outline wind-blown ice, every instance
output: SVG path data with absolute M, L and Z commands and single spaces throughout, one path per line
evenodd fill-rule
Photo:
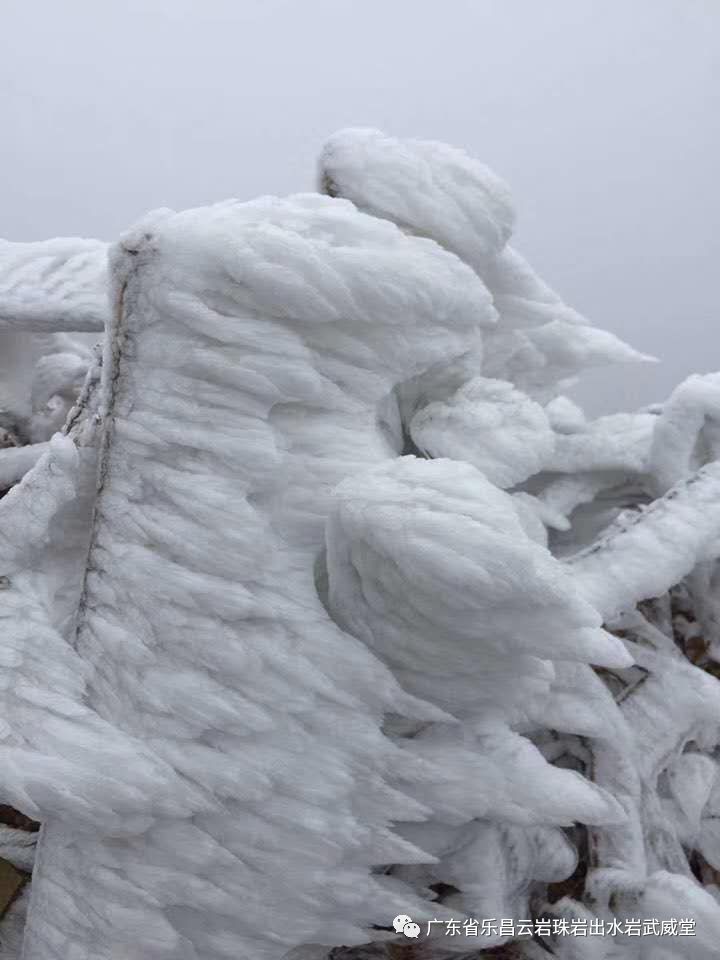
M 656 420 L 651 453 L 651 468 L 656 480 L 658 491 L 664 493 L 677 482 L 685 479 L 704 463 L 717 459 L 720 454 L 720 374 L 693 375 L 677 387 Z
M 561 432 L 557 435 L 552 454 L 543 465 L 545 469 L 557 472 L 568 473 L 603 471 L 618 471 L 628 474 L 643 474 L 651 468 L 648 463 L 657 417 L 651 414 L 614 414 L 599 418 L 569 433 Z
M 428 729 L 407 742 L 404 748 L 443 772 L 436 785 L 424 782 L 414 793 L 437 820 L 436 836 L 445 836 L 445 845 L 432 881 L 458 884 L 465 841 L 457 847 L 457 828 L 464 824 L 467 832 L 478 817 L 527 824 L 609 823 L 624 819 L 620 806 L 576 773 L 550 767 L 536 748 L 512 730 L 512 725 L 528 725 L 541 714 L 555 676 L 552 662 L 568 660 L 624 667 L 633 661 L 619 641 L 602 630 L 600 616 L 577 596 L 572 582 L 548 552 L 526 536 L 512 498 L 495 487 L 471 466 L 450 460 L 420 460 L 408 456 L 343 483 L 336 490 L 337 505 L 328 523 L 329 606 L 341 626 L 360 638 L 390 666 L 404 688 L 462 720 L 461 732 Z M 533 834 L 515 833 L 513 844 L 530 872 L 514 871 L 503 906 L 521 914 L 522 894 L 537 869 L 530 854 Z M 463 906 L 471 916 L 492 908 L 469 874 L 463 875 Z M 412 838 L 421 834 L 415 827 L 404 834 Z
M 434 457 L 448 457 L 472 463 L 493 483 L 502 488 L 511 487 L 527 479 L 548 465 L 555 447 L 555 435 L 541 406 L 505 382 L 476 377 L 466 383 L 446 400 L 428 403 L 415 414 L 409 425 L 410 435 L 419 449 Z
M 22 446 L 11 446 L 0 449 L 0 490 L 5 491 L 22 479 L 26 472 L 33 467 L 48 448 L 48 442 Z
M 482 373 L 488 378 L 508 380 L 541 403 L 551 398 L 584 368 L 616 362 L 636 362 L 648 359 L 608 332 L 593 327 L 547 286 L 517 252 L 506 245 L 515 219 L 507 186 L 482 164 L 460 151 L 430 141 L 400 140 L 369 129 L 349 129 L 338 132 L 325 144 L 319 161 L 320 186 L 331 195 L 347 197 L 364 210 L 397 223 L 404 230 L 422 236 L 430 236 L 469 264 L 481 277 L 491 293 L 500 318 L 496 331 L 484 338 Z
M 75 238 L 60 238 L 38 242 L 14 243 L 0 239 L 0 331 L 13 329 L 36 333 L 52 333 L 64 331 L 102 331 L 108 315 L 107 288 L 107 244 L 101 241 Z
M 78 830 L 103 828 L 116 835 L 133 831 L 133 817 L 146 816 L 157 803 L 159 809 L 173 810 L 183 795 L 193 796 L 198 809 L 203 809 L 197 793 L 188 792 L 170 768 L 151 758 L 146 748 L 106 723 L 85 704 L 87 683 L 93 669 L 68 646 L 67 635 L 72 628 L 84 570 L 82 562 L 89 532 L 87 490 L 80 489 L 94 479 L 94 459 L 83 468 L 80 456 L 70 438 L 56 437 L 33 470 L 0 501 L 0 567 L 3 573 L 1 617 L 3 625 L 2 667 L 3 677 L 0 711 L 4 723 L 0 757 L 4 798 L 35 819 L 57 816 L 73 821 Z M 171 800 L 168 791 L 176 793 L 176 800 Z
M 176 957 L 274 957 L 303 942 L 350 943 L 369 939 L 364 927 L 404 908 L 419 916 L 425 908 L 412 891 L 368 872 L 370 864 L 421 861 L 429 856 L 390 832 L 390 820 L 417 820 L 424 808 L 392 784 L 420 775 L 420 764 L 381 733 L 382 713 L 391 710 L 427 720 L 442 718 L 441 711 L 404 693 L 390 673 L 360 642 L 339 631 L 320 604 L 312 578 L 331 490 L 342 477 L 395 455 L 377 422 L 377 408 L 397 384 L 445 358 L 462 354 L 476 333 L 476 311 L 487 295 L 470 270 L 429 240 L 407 238 L 392 224 L 359 214 L 348 202 L 306 195 L 283 201 L 270 198 L 247 204 L 231 203 L 148 222 L 125 239 L 114 255 L 115 311 L 107 342 L 102 405 L 105 418 L 95 522 L 79 619 L 78 652 L 94 665 L 88 702 L 110 723 L 140 741 L 206 794 L 216 811 L 149 821 L 122 849 L 107 836 L 79 843 L 61 822 L 48 823 L 36 885 L 46 909 L 30 915 L 27 950 L 30 960 L 72 947 L 78 956 Z M 112 865 L 131 881 L 122 911 L 80 924 L 80 911 L 116 896 L 103 865 Z M 54 905 L 61 883 L 74 891 L 61 919 Z
M 0 798 L 44 821 L 22 960 L 324 960 L 381 957 L 392 917 L 449 917 L 664 917 L 677 909 L 698 920 L 698 938 L 672 942 L 672 956 L 710 958 L 718 935 L 720 684 L 718 376 L 690 378 L 663 407 L 588 421 L 561 391 L 586 366 L 647 359 L 567 306 L 509 244 L 514 215 L 506 184 L 463 152 L 429 141 L 397 140 L 370 129 L 336 133 L 323 150 L 319 173 L 324 192 L 149 215 L 112 249 L 109 297 L 105 244 L 72 240 L 0 245 L 0 680 Z M 669 960 L 667 939 L 566 938 L 516 945 L 523 960 Z M 0 947 L 15 960 L 26 897 L 0 927 Z M 106 325 L 102 383 L 88 336 Z M 31 851 L 0 835 L 0 855 L 29 860 Z M 464 936 L 428 946 L 428 955 L 468 949 Z
M 572 559 L 573 572 L 579 589 L 606 619 L 612 619 L 644 599 L 659 597 L 693 570 L 698 563 L 718 557 L 720 541 L 720 461 L 709 464 L 688 480 L 678 485 L 646 509 L 621 515 L 602 539 Z M 653 564 L 647 562 L 647 556 L 653 556 Z
M 502 250 L 510 235 L 514 220 L 514 213 L 507 185 L 488 168 L 462 151 L 439 142 L 418 140 L 398 140 L 373 129 L 359 128 L 340 131 L 327 141 L 320 156 L 320 179 L 323 192 L 352 200 L 359 208 L 378 217 L 391 220 L 418 235 L 431 237 L 447 249 L 456 253 L 481 274 L 484 264 Z
M 525 537 L 511 498 L 494 487 L 470 466 L 452 461 L 403 458 L 366 476 L 346 481 L 335 491 L 339 505 L 328 527 L 328 560 L 331 604 L 337 616 L 371 646 L 379 645 L 384 657 L 404 672 L 418 673 L 417 686 L 442 684 L 429 665 L 436 662 L 439 672 L 468 683 L 468 699 L 456 688 L 442 703 L 443 708 L 471 717 L 483 705 L 478 690 L 484 667 L 483 650 L 499 655 L 533 654 L 551 659 L 583 660 L 610 667 L 628 666 L 632 661 L 616 638 L 601 630 L 601 616 L 581 599 L 559 563 L 544 549 Z M 441 583 L 441 597 L 430 587 Z M 522 596 L 516 595 L 519 582 L 523 584 Z M 473 665 L 480 675 L 472 678 Z
M 94 338 L 87 331 L 102 331 L 109 312 L 107 285 L 107 244 L 97 240 L 60 238 L 53 240 L 18 244 L 0 239 L 0 424 L 14 433 L 24 443 L 45 442 L 61 428 L 78 392 L 92 358 L 91 347 Z

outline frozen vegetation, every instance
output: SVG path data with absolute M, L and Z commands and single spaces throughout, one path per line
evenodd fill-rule
M 536 960 L 709 960 L 720 955 L 720 375 L 690 377 L 663 405 L 589 421 L 565 393 L 586 367 L 651 360 L 566 306 L 510 244 L 514 215 L 509 189 L 495 174 L 456 148 L 361 129 L 340 131 L 322 149 L 317 192 L 151 214 L 112 245 L 70 238 L 25 244 L 0 241 L 0 801 L 42 824 L 33 878 L 0 922 L 0 954 L 18 960 L 356 960 L 368 957 L 425 960 L 463 954 Z M 29 871 L 36 835 L 11 825 L 0 830 L 0 857 Z M 600 936 L 508 932 L 507 923 L 602 923 L 614 931 Z M 480 937 L 448 936 L 449 922 L 508 921 Z M 679 918 L 693 923 L 692 936 L 667 932 Z

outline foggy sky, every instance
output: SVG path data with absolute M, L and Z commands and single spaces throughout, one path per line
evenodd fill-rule
M 593 413 L 630 408 L 662 398 L 689 372 L 720 369 L 718 286 L 720 211 L 717 182 L 720 165 L 720 0 L 0 0 L 0 236 L 22 241 L 64 234 L 113 238 L 147 210 L 161 205 L 178 209 L 225 198 L 313 189 L 317 150 L 332 131 L 347 125 L 375 126 L 395 135 L 446 140 L 483 159 L 511 184 L 519 215 L 515 244 L 572 305 L 663 363 L 587 374 L 576 394 Z

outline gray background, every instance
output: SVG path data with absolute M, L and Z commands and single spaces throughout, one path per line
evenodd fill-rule
M 663 398 L 687 373 L 720 368 L 720 338 L 717 329 L 718 226 L 720 0 L 121 0 L 3 0 L 0 4 L 0 235 L 21 241 L 59 234 L 112 237 L 148 209 L 160 206 L 181 208 L 235 195 L 242 198 L 313 188 L 316 153 L 326 136 L 343 125 L 373 125 L 397 135 L 441 139 L 463 147 L 495 168 L 512 186 L 520 216 L 515 243 L 570 303 L 663 363 L 588 374 L 576 393 L 591 411 L 617 410 Z

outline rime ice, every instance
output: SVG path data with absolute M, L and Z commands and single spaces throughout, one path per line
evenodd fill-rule
M 318 192 L 149 215 L 108 250 L 100 241 L 0 242 L 0 488 L 0 613 L 4 626 L 0 657 L 0 794 L 45 825 L 32 888 L 0 925 L 3 951 L 18 958 L 25 914 L 24 960 L 266 960 L 324 958 L 334 946 L 382 955 L 387 938 L 424 940 L 429 918 L 550 915 L 563 923 L 694 916 L 698 935 L 669 946 L 663 938 L 546 942 L 553 955 L 566 959 L 708 957 L 717 942 L 720 791 L 715 755 L 720 728 L 718 560 L 720 554 L 718 376 L 692 377 L 660 408 L 588 421 L 563 391 L 588 366 L 648 360 L 565 305 L 509 243 L 515 218 L 508 186 L 458 149 L 359 129 L 336 133 L 321 152 Z M 0 856 L 29 866 L 33 845 L 5 829 Z M 580 866 L 581 882 L 559 899 L 550 893 Z M 511 935 L 499 929 L 483 946 L 501 945 Z M 101 357 L 91 333 L 105 328 Z M 525 941 L 522 956 L 537 957 L 538 946 Z

